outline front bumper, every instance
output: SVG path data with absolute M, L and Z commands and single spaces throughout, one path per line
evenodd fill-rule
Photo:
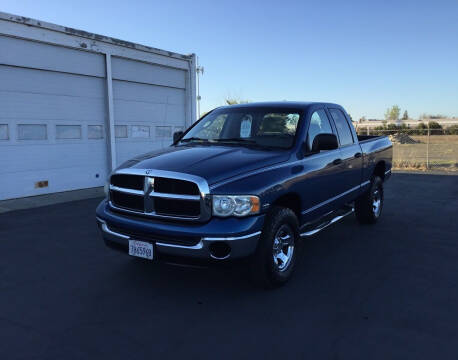
M 146 241 L 155 244 L 155 250 L 159 257 L 163 255 L 204 260 L 225 260 L 242 258 L 253 254 L 256 249 L 264 221 L 264 214 L 245 218 L 228 218 L 224 219 L 212 218 L 208 223 L 180 223 L 166 222 L 121 214 L 112 210 L 105 199 L 97 208 L 96 212 L 98 226 L 107 245 L 127 252 L 129 240 L 139 240 Z M 231 249 L 227 255 L 216 257 L 211 250 L 217 243 L 226 245 Z M 191 236 L 197 239 L 196 243 L 191 245 L 179 244 L 164 240 L 164 237 L 178 239 Z M 130 234 L 140 232 L 143 234 L 141 240 Z

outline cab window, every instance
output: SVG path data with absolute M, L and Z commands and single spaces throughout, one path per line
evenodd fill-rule
M 308 151 L 312 151 L 312 147 L 315 137 L 319 134 L 327 133 L 328 134 L 332 134 L 333 132 L 328 118 L 324 110 L 321 109 L 314 112 L 311 117 L 310 124 L 308 132 L 307 141 L 307 145 Z
M 345 116 L 341 110 L 337 109 L 329 109 L 329 110 L 334 121 L 337 129 L 338 137 L 339 135 L 340 146 L 344 146 L 349 145 L 354 143 L 354 141 L 350 127 L 347 121 Z

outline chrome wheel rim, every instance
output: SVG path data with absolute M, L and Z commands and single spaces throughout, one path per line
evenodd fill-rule
M 373 211 L 374 215 L 377 217 L 380 215 L 382 202 L 382 197 L 381 192 L 379 188 L 378 188 L 374 191 L 373 195 L 373 199 L 372 203 Z
M 293 257 L 294 251 L 294 234 L 292 228 L 287 224 L 283 224 L 277 231 L 274 238 L 273 245 L 273 258 L 274 264 L 277 270 L 281 272 L 286 270 L 289 266 Z

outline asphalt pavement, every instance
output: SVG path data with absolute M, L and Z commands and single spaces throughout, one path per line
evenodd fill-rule
M 360 226 L 352 216 L 307 240 L 301 262 L 292 281 L 280 289 L 269 291 L 254 288 L 242 268 L 200 269 L 177 267 L 140 261 L 104 247 L 95 224 L 95 208 L 100 199 L 92 199 L 0 214 L 0 359 L 258 359 L 430 359 L 458 359 L 458 176 L 394 174 L 386 186 L 385 205 L 381 220 L 374 226 Z

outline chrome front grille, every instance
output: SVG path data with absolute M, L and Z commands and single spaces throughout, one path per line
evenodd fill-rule
M 110 180 L 112 185 L 120 188 L 124 188 L 136 190 L 143 190 L 144 188 L 144 176 L 136 175 L 119 174 L 116 174 L 112 175 Z
M 110 177 L 110 205 L 117 210 L 149 217 L 204 221 L 210 219 L 210 205 L 208 185 L 204 179 L 191 175 L 165 171 L 130 169 L 121 169 Z
M 186 195 L 199 195 L 199 190 L 197 184 L 189 181 L 159 177 L 154 177 L 154 191 L 158 193 L 166 193 Z

